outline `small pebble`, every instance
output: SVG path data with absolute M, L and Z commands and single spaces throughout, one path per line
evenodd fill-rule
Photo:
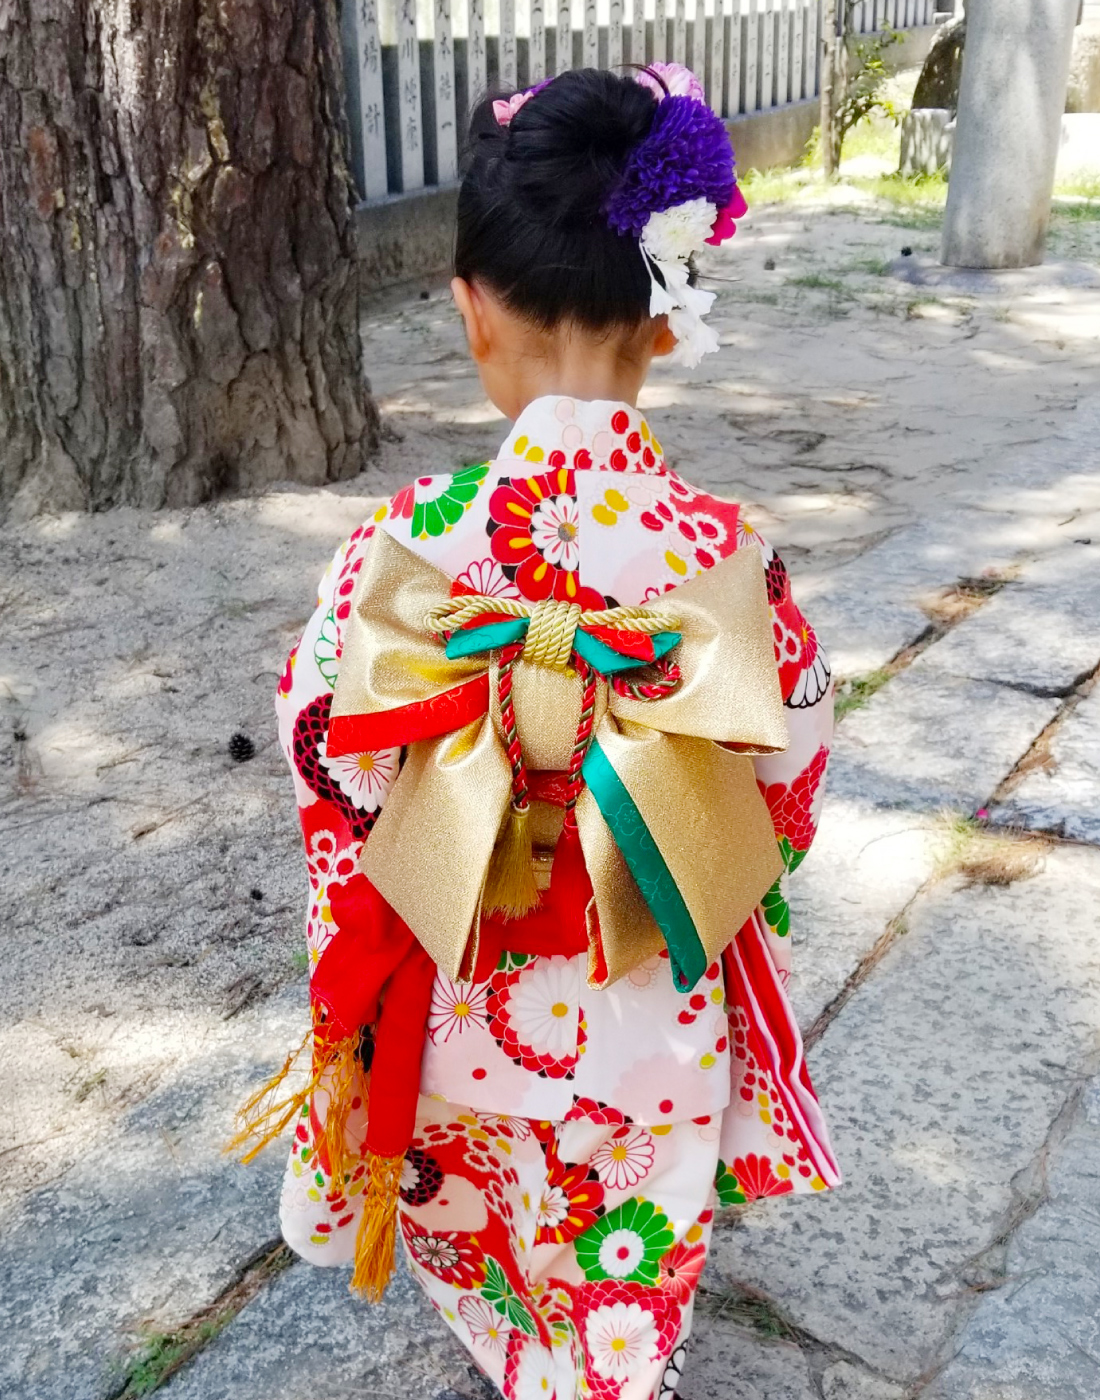
M 775 270 L 776 264 L 774 259 L 769 257 L 764 262 L 764 270 L 771 271 Z

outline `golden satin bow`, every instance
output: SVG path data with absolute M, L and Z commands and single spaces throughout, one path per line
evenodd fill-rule
M 682 639 L 676 653 L 683 680 L 672 694 L 649 702 L 626 698 L 603 686 L 595 739 L 638 810 L 680 892 L 710 961 L 727 946 L 783 868 L 768 810 L 757 786 L 749 754 L 780 751 L 788 745 L 761 560 L 756 550 L 743 549 L 661 597 L 661 607 L 676 615 Z M 404 765 L 363 848 L 359 867 L 452 981 L 468 977 L 476 955 L 481 899 L 488 867 L 510 805 L 512 775 L 493 706 L 468 723 L 456 703 L 453 731 L 410 743 Z M 450 660 L 424 620 L 451 600 L 451 580 L 382 530 L 373 539 L 352 597 L 331 717 L 376 715 L 413 705 L 450 706 L 456 689 L 496 670 L 483 654 Z M 590 790 L 584 790 L 576 807 L 580 839 L 591 882 L 589 982 L 606 987 L 665 946 L 662 934 Z M 568 766 L 582 701 L 578 677 L 520 660 L 513 669 L 516 720 L 525 756 L 531 768 L 560 771 Z M 604 975 L 592 940 L 598 926 Z

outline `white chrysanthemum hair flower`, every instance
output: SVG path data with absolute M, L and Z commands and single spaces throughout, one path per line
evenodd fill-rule
M 646 252 L 657 261 L 685 261 L 694 253 L 702 249 L 712 230 L 718 211 L 715 205 L 700 197 L 651 214 L 641 234 L 641 243 Z

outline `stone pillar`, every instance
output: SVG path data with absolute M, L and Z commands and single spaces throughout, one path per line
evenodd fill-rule
M 1066 96 L 1071 48 L 1079 0 L 970 0 L 967 6 L 967 35 L 961 73 L 957 120 L 940 261 L 947 266 L 986 268 L 1022 267 L 1041 262 L 1049 218 L 1054 173 Z

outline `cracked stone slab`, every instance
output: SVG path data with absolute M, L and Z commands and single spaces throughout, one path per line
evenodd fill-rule
M 248 1168 L 223 1156 L 222 1148 L 232 1129 L 232 1112 L 253 1083 L 267 1076 L 301 1033 L 302 997 L 300 989 L 216 1029 L 195 1026 L 195 1053 L 156 1092 L 121 1117 L 107 1146 L 94 1149 L 57 1183 L 38 1189 L 6 1223 L 0 1242 L 0 1336 L 0 1393 L 8 1400 L 101 1400 L 116 1387 L 144 1330 L 166 1331 L 194 1314 L 233 1282 L 243 1264 L 278 1233 L 275 1205 L 284 1164 L 282 1148 L 274 1148 Z
M 1047 1178 L 1047 1200 L 1018 1229 L 1009 1243 L 1004 1265 L 1005 1283 L 997 1291 L 985 1293 L 966 1327 L 952 1361 L 922 1395 L 922 1400 L 1003 1400 L 1094 1400 L 1100 1387 L 1100 1291 L 1100 1081 L 1091 1082 L 1076 1120 L 1059 1146 Z
M 399 1271 L 382 1305 L 371 1306 L 349 1294 L 347 1268 L 315 1268 L 299 1262 L 278 1277 L 244 1309 L 215 1341 L 172 1379 L 164 1389 L 165 1400 L 230 1400 L 298 1400 L 317 1395 L 334 1400 L 499 1400 L 496 1390 L 478 1375 L 467 1353 L 442 1322 L 408 1273 L 399 1248 Z
M 331 1400 L 499 1400 L 498 1392 L 479 1374 L 470 1357 L 428 1303 L 399 1258 L 399 1272 L 382 1305 L 373 1308 L 348 1295 L 346 1269 L 315 1269 L 300 1263 L 279 1277 L 203 1352 L 164 1388 L 165 1400 L 210 1400 L 214 1396 L 292 1400 L 319 1393 Z M 701 1400 L 720 1395 L 725 1400 L 817 1400 L 805 1357 L 797 1346 L 749 1332 L 719 1317 L 698 1314 L 678 1395 L 684 1400 Z
M 832 571 L 816 589 L 796 590 L 796 596 L 820 636 L 838 676 L 852 676 L 880 669 L 927 630 L 931 619 L 920 605 L 921 599 L 964 576 L 977 575 L 987 568 L 1005 567 L 1035 543 L 1034 532 L 1024 528 L 1020 518 L 971 508 L 948 519 L 924 520 L 895 531 L 850 562 Z
M 830 794 L 835 770 L 831 759 L 826 782 L 826 801 L 812 851 L 790 881 L 793 952 L 793 973 L 789 989 L 800 1026 L 807 1029 L 837 995 L 887 928 L 933 871 L 939 838 L 934 821 L 923 815 L 887 811 Z
M 971 617 L 930 648 L 921 659 L 925 669 L 948 675 L 995 682 L 1047 694 L 1065 694 L 1100 662 L 1100 538 L 1094 543 L 1071 543 L 1028 566 L 1019 580 L 1010 583 Z
M 1029 829 L 1056 832 L 1071 839 L 1100 844 L 1100 691 L 1098 687 L 1070 713 L 1053 733 L 1049 744 L 1051 764 L 1029 771 L 1001 803 L 990 810 L 994 822 L 1023 826 Z
M 783 1400 L 818 1400 L 807 1358 L 797 1345 L 788 1341 L 761 1336 L 720 1317 L 702 1315 L 697 1311 L 683 1380 L 675 1391 L 680 1400 Z
M 845 1361 L 839 1361 L 827 1367 L 821 1375 L 821 1400 L 905 1400 L 905 1390 L 878 1375 Z
M 842 1348 L 899 1384 L 911 1384 L 949 1351 L 952 1336 L 979 1299 L 965 1284 L 967 1266 L 1000 1236 L 1020 1203 L 1011 1183 L 1043 1154 L 1050 1129 L 1095 1048 L 1100 1014 L 1100 852 L 1063 848 L 1051 852 L 1040 875 L 1006 888 L 943 886 L 913 907 L 909 929 L 850 999 L 809 1057 L 811 1067 L 846 1183 L 825 1198 L 770 1198 L 745 1210 L 734 1226 L 716 1230 L 707 1279 L 714 1290 L 736 1281 L 763 1291 L 801 1328 L 825 1345 Z M 1079 1216 L 1075 1227 L 1095 1260 L 1100 1249 L 1100 1218 Z
M 831 791 L 837 796 L 885 807 L 910 807 L 920 811 L 952 809 L 970 813 L 983 805 L 1057 711 L 1059 702 L 995 684 L 938 673 L 926 660 L 937 649 L 934 645 L 906 670 L 894 677 L 861 708 L 848 714 L 839 729 L 830 766 Z

